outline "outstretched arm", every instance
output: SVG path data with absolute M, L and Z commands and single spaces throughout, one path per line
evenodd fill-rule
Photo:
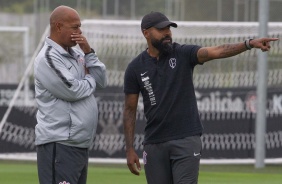
M 271 47 L 270 46 L 270 42 L 272 41 L 276 41 L 279 39 L 277 38 L 261 38 L 257 39 L 253 39 L 249 41 L 249 44 L 247 41 L 247 46 L 245 42 L 232 44 L 224 44 L 219 46 L 209 47 L 203 47 L 198 51 L 197 56 L 200 63 L 203 63 L 211 60 L 216 59 L 224 58 L 234 56 L 248 50 L 248 46 L 251 48 L 256 48 L 260 49 L 264 52 L 265 51 L 269 51 Z
M 138 175 L 139 175 L 139 171 L 141 170 L 141 166 L 139 160 L 139 158 L 135 151 L 133 146 L 134 138 L 135 127 L 136 113 L 139 95 L 137 94 L 126 94 L 125 97 L 125 103 L 123 117 L 124 131 L 126 147 L 127 164 L 129 169 L 133 174 Z

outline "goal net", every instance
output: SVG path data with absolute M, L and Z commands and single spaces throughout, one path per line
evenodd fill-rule
M 257 74 L 257 54 L 261 50 L 253 49 L 233 57 L 209 62 L 195 68 L 194 73 L 194 83 L 196 90 L 196 95 L 201 119 L 205 129 L 202 137 L 203 145 L 203 159 L 254 159 L 255 138 L 256 96 Z M 106 64 L 108 72 L 109 86 L 104 90 L 96 92 L 99 111 L 99 123 L 93 145 L 90 149 L 90 157 L 95 158 L 124 158 L 124 140 L 122 123 L 123 103 L 123 82 L 124 72 L 129 62 L 147 47 L 146 41 L 141 32 L 140 21 L 93 20 L 83 20 L 82 25 L 82 32 L 96 52 L 100 60 Z M 258 36 L 258 23 L 250 22 L 177 22 L 179 28 L 171 28 L 173 36 L 173 41 L 182 44 L 194 44 L 202 46 L 213 46 L 228 43 L 242 42 L 248 38 L 254 38 Z M 282 90 L 281 86 L 282 80 L 282 45 L 281 41 L 271 43 L 272 48 L 268 53 L 268 79 L 267 112 L 266 155 L 267 159 L 282 159 L 282 124 L 280 120 L 282 115 Z M 142 99 L 140 98 L 137 115 L 135 140 L 134 145 L 141 158 L 143 146 L 145 121 Z M 25 126 L 23 122 L 18 130 L 9 129 L 6 123 L 0 135 L 0 141 L 6 142 L 21 146 L 20 137 L 24 135 Z M 282 23 L 269 23 L 268 36 L 282 38 Z M 32 144 L 26 146 L 25 151 L 29 150 L 34 151 Z M 34 124 L 36 120 L 29 120 Z
M 0 25 L 0 34 L 1 32 L 0 40 L 0 44 L 1 48 L 0 53 L 0 83 L 10 84 L 13 83 L 17 83 L 21 77 L 24 71 L 25 64 L 28 62 L 27 58 L 29 50 L 29 42 L 28 35 L 29 31 L 27 27 L 1 27 Z
M 243 159 L 254 158 L 255 140 L 256 95 L 257 75 L 257 54 L 261 50 L 254 49 L 233 57 L 209 62 L 201 66 L 196 67 L 194 73 L 194 81 L 200 114 L 205 130 L 202 137 L 203 143 L 203 158 L 239 158 Z M 82 24 L 83 32 L 97 52 L 101 60 L 106 63 L 109 73 L 109 84 L 112 89 L 109 93 L 102 93 L 99 107 L 101 132 L 96 137 L 93 149 L 96 150 L 96 155 L 100 155 L 98 150 L 102 150 L 112 156 L 117 149 L 116 153 L 124 149 L 121 120 L 123 103 L 122 102 L 123 96 L 122 92 L 124 72 L 129 62 L 147 47 L 145 39 L 142 34 L 139 21 L 117 21 L 85 20 Z M 173 41 L 183 44 L 194 44 L 204 46 L 213 46 L 228 43 L 242 42 L 248 38 L 254 38 L 258 37 L 258 23 L 250 22 L 178 22 L 178 28 L 171 28 L 173 36 Z M 281 42 L 270 43 L 272 47 L 268 59 L 269 73 L 268 77 L 267 132 L 265 136 L 266 142 L 266 154 L 268 158 L 282 158 L 282 140 L 282 125 L 279 119 L 282 112 L 280 108 L 282 74 L 281 49 Z M 141 156 L 145 120 L 143 112 L 142 98 L 138 106 L 135 142 L 135 146 Z M 282 38 L 282 23 L 269 23 L 269 27 L 268 36 Z M 111 97 L 112 91 L 116 92 Z
M 91 43 L 95 48 L 99 55 L 106 62 L 108 69 L 123 73 L 128 63 L 142 51 L 147 48 L 145 39 L 142 34 L 139 21 L 84 20 L 82 25 L 83 33 L 86 34 Z M 197 67 L 194 76 L 194 81 L 195 87 L 202 88 L 225 87 L 256 87 L 257 55 L 258 50 L 254 49 L 234 57 L 219 60 L 215 62 L 209 62 L 203 67 Z M 248 22 L 178 22 L 178 28 L 171 28 L 173 36 L 173 41 L 183 44 L 194 44 L 204 46 L 213 46 L 226 43 L 231 43 L 242 42 L 248 38 L 254 38 L 258 36 L 258 23 Z M 281 56 L 281 42 L 275 42 L 271 44 L 273 49 L 269 52 L 269 74 L 275 78 L 269 81 L 269 85 L 279 85 L 281 82 L 280 70 L 282 66 L 279 56 Z M 269 23 L 269 37 L 281 37 L 281 23 Z M 123 75 L 110 81 L 116 81 L 115 85 L 122 86 L 123 80 Z

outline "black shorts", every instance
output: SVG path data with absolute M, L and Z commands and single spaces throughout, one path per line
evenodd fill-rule
M 148 184 L 196 184 L 198 181 L 198 177 L 200 160 L 202 147 L 202 143 L 199 135 L 195 136 L 187 137 L 186 138 L 169 141 L 157 144 L 149 144 L 144 146 L 143 159 L 146 177 Z
M 41 184 L 86 184 L 88 163 L 88 149 L 84 148 L 80 148 L 68 146 L 57 143 L 50 143 L 46 144 L 37 146 L 37 162 L 39 182 Z

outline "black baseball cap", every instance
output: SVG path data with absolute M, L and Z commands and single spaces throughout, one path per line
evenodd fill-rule
M 147 29 L 153 27 L 157 28 L 159 29 L 164 28 L 168 26 L 177 27 L 177 24 L 173 22 L 169 21 L 169 19 L 163 14 L 159 12 L 151 12 L 143 17 L 141 24 L 141 29 Z

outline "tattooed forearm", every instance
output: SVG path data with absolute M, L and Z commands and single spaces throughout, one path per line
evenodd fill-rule
M 127 150 L 133 147 L 134 135 L 135 127 L 136 111 L 132 110 L 131 110 L 128 108 L 127 107 L 124 111 L 123 123 L 124 125 L 124 131 L 126 147 Z
M 211 47 L 203 47 L 200 49 L 199 50 L 197 54 L 199 62 L 201 62 L 202 63 L 210 60 L 224 58 L 234 56 L 243 52 L 246 51 L 246 47 L 245 47 L 244 43 L 237 43 L 235 44 L 224 44 L 219 46 Z
M 224 58 L 233 56 L 245 51 L 246 50 L 245 46 L 242 46 L 242 43 L 237 43 L 239 44 L 223 44 L 225 45 L 218 46 L 219 52 L 219 58 Z

